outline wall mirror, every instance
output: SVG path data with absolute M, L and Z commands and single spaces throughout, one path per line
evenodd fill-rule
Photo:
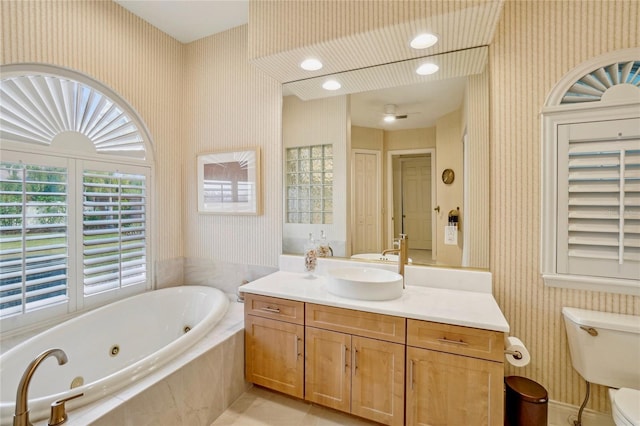
M 382 258 L 381 251 L 393 247 L 393 239 L 403 232 L 409 236 L 410 256 L 413 263 L 461 267 L 488 268 L 489 237 L 488 106 L 487 46 L 469 49 L 283 84 L 283 155 L 292 147 L 332 144 L 332 222 L 306 224 L 292 223 L 287 218 L 289 198 L 286 189 L 283 231 L 283 253 L 300 255 L 310 232 L 317 238 L 324 234 L 332 247 L 334 255 L 374 261 L 392 261 L 393 257 Z M 445 237 L 445 229 L 451 222 L 450 211 L 458 212 L 456 238 Z M 415 69 L 427 63 L 438 65 L 438 72 L 427 75 L 418 75 Z M 341 88 L 332 92 L 322 89 L 322 84 L 330 78 L 341 83 Z M 455 173 L 455 179 L 446 184 L 441 177 L 446 169 Z M 285 188 L 289 178 L 285 166 L 284 176 Z
M 260 152 L 257 147 L 240 151 L 224 151 L 205 153 L 197 156 L 197 171 L 198 209 L 199 213 L 254 215 L 260 214 L 261 201 L 260 196 Z

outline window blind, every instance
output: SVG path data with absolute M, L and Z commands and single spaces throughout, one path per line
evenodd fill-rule
M 124 174 L 110 171 L 84 170 L 83 175 L 83 253 L 84 293 L 87 295 L 137 284 L 145 284 L 147 277 L 147 247 L 146 176 L 137 174 Z
M 566 191 L 566 204 L 563 196 L 559 197 L 558 238 L 558 252 L 567 259 L 558 259 L 559 271 L 570 274 L 629 279 L 637 279 L 640 275 L 640 137 L 627 135 L 623 138 L 576 139 L 568 138 L 566 169 L 559 166 L 559 182 L 564 182 L 565 189 L 559 186 L 559 192 Z
M 5 316 L 27 312 L 48 305 L 67 300 L 67 285 L 68 253 L 67 228 L 68 224 L 67 199 L 68 174 L 66 168 L 6 162 L 1 162 L 0 167 L 0 316 Z

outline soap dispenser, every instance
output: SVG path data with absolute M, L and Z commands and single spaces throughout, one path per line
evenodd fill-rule
M 305 270 L 309 273 L 308 278 L 314 278 L 313 272 L 315 271 L 317 264 L 317 256 L 318 256 L 316 243 L 313 239 L 312 233 L 309 233 L 309 238 L 304 247 L 305 259 Z
M 333 256 L 333 251 L 328 242 L 324 230 L 321 230 L 321 234 L 320 241 L 318 245 L 318 256 L 321 257 L 328 257 Z

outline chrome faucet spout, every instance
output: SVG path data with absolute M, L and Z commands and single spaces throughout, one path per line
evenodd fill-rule
M 39 355 L 27 366 L 19 383 L 16 395 L 16 405 L 13 426 L 33 426 L 29 420 L 28 399 L 28 390 L 29 384 L 34 373 L 38 366 L 48 357 L 53 356 L 57 359 L 59 366 L 67 363 L 68 359 L 66 353 L 60 349 L 49 349 Z

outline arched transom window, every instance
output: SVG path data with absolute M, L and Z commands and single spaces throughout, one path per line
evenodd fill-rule
M 80 73 L 52 66 L 39 64 L 15 64 L 0 67 L 0 144 L 2 156 L 0 160 L 0 313 L 2 328 L 6 330 L 100 304 L 150 288 L 151 278 L 150 241 L 153 153 L 150 137 L 137 113 L 116 93 L 104 85 Z
M 566 75 L 552 91 L 542 112 L 543 127 L 542 212 L 541 268 L 546 285 L 640 295 L 640 168 L 640 59 L 636 48 L 610 53 L 586 62 Z

